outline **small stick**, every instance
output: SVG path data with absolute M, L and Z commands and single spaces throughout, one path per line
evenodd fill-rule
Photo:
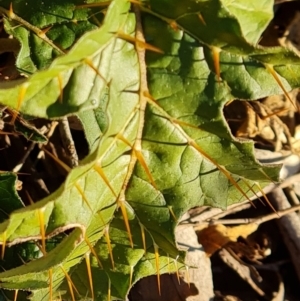
M 187 220 L 183 220 L 182 223 L 186 225 L 191 224 L 198 224 L 210 219 L 215 218 L 219 218 L 223 216 L 225 216 L 232 213 L 240 211 L 238 208 L 241 206 L 241 210 L 246 209 L 242 206 L 248 206 L 249 202 L 248 201 L 244 201 L 244 202 L 236 204 L 230 205 L 226 211 L 222 211 L 222 209 L 218 208 L 209 208 L 204 212 L 200 212 L 200 214 L 197 214 L 192 216 Z M 271 184 L 264 188 L 264 192 L 267 194 L 274 190 L 274 189 L 285 188 L 292 185 L 296 182 L 300 180 L 300 174 L 298 173 L 296 174 L 291 176 L 285 179 L 279 184 Z M 257 196 L 254 196 L 249 199 L 253 200 L 257 198 Z M 258 196 L 262 196 L 260 192 L 258 192 Z M 230 212 L 227 214 L 228 210 Z
M 42 146 L 43 145 L 39 144 L 40 151 L 39 152 L 37 155 L 35 160 L 32 165 L 32 168 L 35 168 L 39 160 L 43 158 L 44 156 L 44 151 L 42 150 Z M 46 136 L 48 139 L 48 141 L 53 134 L 58 124 L 58 122 L 56 121 L 52 121 L 54 122 L 51 122 L 50 128 Z M 53 172 L 51 173 L 50 171 L 50 174 L 54 174 Z M 46 160 L 45 163 L 47 166 Z M 50 143 L 47 144 L 50 145 Z M 49 172 L 49 169 L 48 170 Z
M 190 225 L 194 224 L 198 224 L 211 219 L 213 218 L 215 219 L 244 210 L 244 209 L 248 209 L 251 205 L 248 201 L 247 201 L 229 206 L 226 212 L 219 208 L 210 208 L 212 207 L 207 208 L 207 210 L 203 212 L 201 210 L 200 212 L 195 214 L 191 214 L 189 218 L 186 219 L 181 221 L 181 224 L 190 224 Z
M 34 148 L 36 144 L 36 142 L 31 142 L 31 143 L 27 149 L 25 153 L 21 159 L 18 163 L 13 169 L 12 172 L 16 173 L 20 171 L 22 168 L 24 164 L 31 152 Z
M 229 225 L 238 224 L 247 224 L 254 223 L 259 225 L 268 221 L 275 219 L 279 219 L 287 215 L 296 211 L 300 210 L 300 204 L 298 204 L 298 205 L 281 210 L 279 210 L 270 214 L 262 216 L 255 218 L 247 218 L 233 219 L 213 220 L 210 221 L 205 223 L 201 223 L 201 229 L 206 225 L 209 226 L 217 224 L 225 224 Z M 193 226 L 196 228 L 200 225 L 200 223 L 197 223 L 199 224 Z
M 58 122 L 57 121 L 53 121 L 50 126 L 50 128 L 46 136 L 49 139 L 53 134 L 58 124 Z M 42 145 L 39 145 L 40 150 L 37 156 L 37 160 L 35 161 L 33 165 L 34 166 L 36 166 L 37 162 L 37 161 L 38 160 L 42 158 L 44 154 L 43 150 L 41 149 L 42 147 Z
M 58 164 L 53 164 L 53 160 L 51 157 L 47 156 L 45 156 L 46 148 L 43 148 L 40 153 L 41 157 L 39 158 L 37 158 L 36 163 L 37 161 L 38 160 L 43 159 L 43 163 L 48 175 L 49 175 L 52 177 L 57 177 L 59 172 L 60 175 L 66 176 L 67 171 Z M 51 142 L 49 141 L 47 145 L 47 150 L 56 158 L 58 158 L 57 149 L 56 151 L 55 145 Z M 48 160 L 49 158 L 50 160 L 50 161 Z
M 31 143 L 27 149 L 25 153 L 21 159 L 18 163 L 13 169 L 13 170 L 11 171 L 16 173 L 20 171 L 27 159 L 31 152 L 34 148 L 37 143 L 35 142 L 31 142 Z M 40 131 L 41 134 L 44 134 L 47 130 L 46 126 L 45 128 L 44 126 Z
M 216 220 L 224 217 L 225 216 L 236 213 L 240 211 L 245 210 L 251 208 L 252 205 L 248 202 L 246 203 L 238 204 L 237 206 L 231 207 L 227 210 L 219 213 L 211 217 L 213 218 L 210 219 Z
M 74 140 L 73 140 L 69 124 L 67 117 L 64 117 L 63 119 L 59 121 L 59 130 L 62 137 L 62 142 L 70 158 L 71 167 L 75 167 L 78 166 L 78 157 L 75 146 Z
M 289 186 L 285 188 L 284 191 L 290 202 L 292 206 L 294 206 L 300 204 L 300 202 L 294 189 L 290 186 Z

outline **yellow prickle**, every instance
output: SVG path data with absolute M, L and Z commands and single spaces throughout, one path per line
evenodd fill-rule
M 186 264 L 185 268 L 186 270 L 186 277 L 188 285 L 189 289 L 190 287 L 190 277 L 189 272 L 189 268 Z
M 19 290 L 17 288 L 15 291 L 14 297 L 14 301 L 17 301 L 18 294 Z
M 180 285 L 180 279 L 178 267 L 177 261 L 177 257 L 176 259 L 173 259 L 174 264 L 176 269 L 176 274 L 179 285 Z
M 62 265 L 60 266 L 67 280 L 68 285 L 72 299 L 72 301 L 76 301 L 75 298 L 73 287 L 78 294 L 79 294 L 75 286 L 70 277 Z
M 90 204 L 85 195 L 83 190 L 82 189 L 79 185 L 78 182 L 75 182 L 74 186 L 75 186 L 82 198 L 84 202 L 88 207 L 93 214 L 93 210 Z
M 8 13 L 9 18 L 13 19 L 15 16 L 14 12 L 13 11 L 13 6 L 11 1 L 9 9 L 9 15 Z
M 153 243 L 154 248 L 155 260 L 157 274 L 157 278 L 158 292 L 161 297 L 161 288 L 160 273 L 159 256 L 158 245 L 157 247 L 156 243 Z
M 139 223 L 141 230 L 141 234 L 143 246 L 143 248 L 146 254 L 146 241 L 145 234 L 145 230 L 144 226 L 140 223 Z
M 95 250 L 91 244 L 86 236 L 85 237 L 85 241 L 87 244 L 90 250 L 90 251 L 95 257 L 97 261 L 99 268 L 103 269 L 103 265 L 102 265 L 98 256 Z
M 144 169 L 149 179 L 152 186 L 157 190 L 157 187 L 150 171 L 146 163 L 142 153 L 140 149 L 133 148 L 133 147 L 129 141 L 122 135 L 118 133 L 116 137 L 127 145 L 132 149 L 134 154 Z
M 171 121 L 176 124 L 189 127 L 197 129 L 199 129 L 199 126 L 194 125 L 183 121 L 177 120 L 179 119 L 172 118 L 172 119 Z
M 21 85 L 20 90 L 18 97 L 16 110 L 19 111 L 21 106 L 27 90 L 29 86 L 29 83 L 25 83 Z
M 121 210 L 125 225 L 128 235 L 128 236 L 130 243 L 132 249 L 133 247 L 133 243 L 131 231 L 129 223 L 129 221 L 126 208 L 125 207 L 125 201 L 118 200 L 118 204 Z
M 87 268 L 88 276 L 90 287 L 92 298 L 93 301 L 95 300 L 94 295 L 93 283 L 91 267 L 90 262 L 90 253 L 86 253 L 85 256 L 86 264 Z
M 212 47 L 211 50 L 212 50 L 213 58 L 215 73 L 216 73 L 218 82 L 220 82 L 220 55 L 221 49 L 217 47 Z
M 269 206 L 273 211 L 275 213 L 278 215 L 279 218 L 280 216 L 269 200 L 267 196 L 263 190 L 260 186 L 259 183 L 255 183 L 255 185 L 256 185 L 263 196 L 265 200 Z
M 126 41 L 134 43 L 139 47 L 143 48 L 150 51 L 162 54 L 164 53 L 162 50 L 152 45 L 138 39 L 121 31 L 118 31 L 117 33 L 117 37 Z
M 130 142 L 120 133 L 119 132 L 116 136 L 116 138 L 122 141 L 123 142 L 132 149 L 133 148 Z
M 39 37 L 43 39 L 47 38 L 46 33 L 53 27 L 51 26 L 48 27 L 44 29 L 39 31 L 41 32 L 38 33 L 38 35 Z
M 106 84 L 107 86 L 108 82 L 106 80 L 99 71 L 93 64 L 93 63 L 90 59 L 86 58 L 84 61 L 84 63 L 86 63 L 89 67 L 95 71 L 95 72 Z
M 42 209 L 38 209 L 38 217 L 40 226 L 40 230 L 42 245 L 42 252 L 45 256 L 46 252 L 46 239 L 45 230 L 44 223 L 45 225 L 44 216 L 44 208 L 40 208 Z
M 114 190 L 106 176 L 105 173 L 104 173 L 102 168 L 99 164 L 95 164 L 93 168 L 94 168 L 94 169 L 99 175 L 105 183 L 115 197 L 117 197 L 117 195 Z
M 249 189 L 257 198 L 258 199 L 261 201 L 261 200 L 253 188 L 247 183 L 246 179 L 242 178 L 241 178 L 246 185 Z M 255 208 L 256 208 L 255 204 L 250 200 L 249 199 L 250 204 Z
M 216 161 L 205 152 L 196 144 L 194 140 L 190 140 L 188 143 L 192 146 L 202 155 L 208 160 L 216 166 L 224 175 L 236 188 L 248 201 L 250 201 L 249 197 L 246 194 L 238 184 L 227 170 L 223 167 L 216 162 L 218 161 Z
M 113 255 L 111 243 L 109 233 L 108 227 L 106 228 L 105 228 L 104 232 L 104 236 L 107 244 L 110 257 L 112 266 L 113 271 L 115 268 L 114 260 Z
M 168 208 L 170 212 L 171 215 L 175 221 L 177 221 L 177 217 L 176 217 L 172 208 L 172 206 L 168 206 Z
M 297 111 L 297 107 L 290 97 L 287 91 L 284 87 L 277 73 L 274 69 L 273 65 L 268 64 L 264 64 L 266 68 L 271 74 L 277 83 L 283 91 L 285 95 Z
M 204 25 L 206 26 L 207 25 L 201 13 L 198 13 L 198 17 L 199 19 L 203 24 Z
M 157 190 L 157 187 L 150 171 L 146 163 L 141 151 L 137 150 L 134 150 L 136 157 L 137 158 L 139 162 L 142 166 L 146 173 L 149 179 L 152 186 Z
M 21 85 L 17 101 L 16 110 L 17 111 L 13 111 L 12 120 L 11 119 L 11 124 L 14 124 L 16 119 L 17 119 L 18 113 L 19 112 L 23 101 L 28 87 L 29 85 L 29 83 L 25 83 Z
M 63 83 L 61 75 L 59 74 L 57 77 L 58 81 L 58 85 L 60 93 L 59 96 L 59 101 L 62 105 L 63 101 Z
M 69 173 L 71 170 L 71 168 L 66 164 L 58 158 L 55 156 L 45 148 L 43 147 L 42 146 L 42 150 L 48 155 L 57 163 L 67 172 Z
M 132 284 L 133 274 L 134 266 L 131 265 L 130 268 L 130 275 L 129 284 L 129 288 L 131 288 Z

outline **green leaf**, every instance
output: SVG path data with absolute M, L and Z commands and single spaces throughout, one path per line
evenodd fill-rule
M 46 118 L 51 118 L 63 116 L 67 114 L 77 113 L 88 109 L 97 108 L 101 99 L 105 96 L 107 85 L 108 87 L 107 74 L 109 71 L 109 49 L 115 37 L 115 33 L 124 22 L 124 18 L 115 19 L 115 17 L 106 18 L 106 21 L 101 28 L 90 32 L 83 36 L 77 44 L 64 56 L 58 57 L 47 70 L 36 73 L 27 80 L 18 80 L 0 84 L 0 91 L 1 103 L 31 116 Z M 106 64 L 102 63 L 103 58 L 99 54 L 99 50 L 107 50 L 108 55 Z M 82 81 L 83 77 L 88 84 L 82 87 Z M 7 10 L 1 8 L 0 11 L 9 14 Z M 102 66 L 100 70 L 96 71 L 100 62 Z M 123 11 L 121 6 L 118 10 Z M 76 86 L 81 88 L 74 89 Z
M 15 174 L 11 173 L 0 173 L 0 198 L 1 202 L 0 219 L 1 222 L 5 221 L 9 216 L 12 212 L 25 206 L 19 196 L 15 188 L 20 185 Z M 26 261 L 30 258 L 35 258 L 35 254 L 36 252 L 34 244 L 32 242 L 24 244 L 18 245 L 13 247 L 6 250 L 4 255 L 1 249 L 1 266 L 5 269 L 11 269 L 23 264 L 22 259 Z
M 177 0 L 172 1 L 166 0 L 149 0 L 151 10 L 145 5 L 143 10 L 156 16 L 162 19 L 174 29 L 180 28 L 182 27 L 188 33 L 193 36 L 197 36 L 201 41 L 207 45 L 212 45 L 228 50 L 240 52 L 241 51 L 250 51 L 254 47 L 248 44 L 242 33 L 242 29 L 237 18 L 223 5 L 223 1 L 218 0 L 206 1 L 202 1 L 188 0 L 184 2 Z
M 257 0 L 245 3 L 247 2 L 241 0 L 235 1 L 225 0 L 221 1 L 225 8 L 227 8 L 230 13 L 237 18 L 242 30 L 243 34 L 248 42 L 252 44 L 257 44 L 263 32 L 273 17 L 273 1 L 265 1 Z
M 76 2 L 70 1 L 46 0 L 41 2 L 31 1 L 14 1 L 12 4 L 13 13 L 24 20 L 23 23 L 13 18 L 9 18 L 5 19 L 5 28 L 7 32 L 11 34 L 20 41 L 22 47 L 17 59 L 17 67 L 25 73 L 31 74 L 40 69 L 44 69 L 50 65 L 55 57 L 61 54 L 67 49 L 71 47 L 82 34 L 97 28 L 95 24 L 91 23 L 88 9 L 76 9 Z M 0 5 L 8 9 L 12 1 L 1 0 Z M 48 43 L 43 37 L 43 30 L 52 44 Z M 25 22 L 29 23 L 31 27 L 26 26 Z M 37 32 L 32 32 L 33 28 Z
M 107 107 L 109 100 L 109 90 L 107 87 L 107 92 L 103 94 L 103 98 L 100 101 L 100 105 L 96 109 L 92 110 L 88 110 L 77 114 L 84 128 L 86 138 L 88 142 L 91 151 L 95 147 L 97 147 L 98 142 L 102 135 L 107 130 L 109 119 L 106 113 Z
M 33 205 L 14 211 L 0 225 L 0 241 L 7 246 L 38 240 L 43 256 L 13 269 L 0 273 L 1 288 L 32 291 L 31 299 L 38 301 L 61 297 L 67 300 L 82 300 L 89 298 L 94 300 L 125 299 L 132 284 L 147 275 L 156 274 L 167 273 L 183 267 L 184 255 L 177 249 L 174 232 L 178 219 L 192 206 L 210 205 L 222 208 L 250 197 L 271 181 L 278 181 L 279 166 L 261 165 L 255 160 L 252 142 L 236 140 L 231 134 L 223 115 L 223 107 L 235 98 L 254 99 L 288 90 L 300 85 L 297 75 L 300 59 L 291 51 L 279 48 L 265 49 L 251 44 L 258 37 L 245 31 L 246 23 L 240 24 L 241 11 L 232 13 L 219 1 L 189 1 L 185 3 L 175 0 L 150 0 L 150 6 L 133 6 L 126 0 L 113 0 L 110 5 L 101 28 L 83 35 L 66 55 L 56 58 L 47 70 L 33 74 L 23 86 L 5 91 L 15 101 L 24 95 L 20 111 L 34 116 L 55 117 L 76 113 L 82 121 L 91 152 L 77 167 L 70 170 L 66 180 L 57 191 Z M 87 106 L 88 99 L 96 100 L 96 106 Z M 93 68 L 83 60 L 88 57 L 93 63 Z M 63 78 L 63 85 L 59 87 L 58 74 Z M 142 21 L 139 20 L 139 9 L 143 10 Z M 154 48 L 142 42 L 143 36 Z M 44 81 L 43 90 L 35 88 Z M 2 89 L 3 102 L 8 102 Z M 145 53 L 145 47 L 154 51 Z M 37 95 L 44 100 L 37 102 Z
M 1 222 L 7 219 L 7 218 L 11 212 L 20 208 L 24 207 L 24 205 L 20 198 L 19 198 L 18 194 L 16 190 L 17 181 L 17 177 L 15 174 L 11 173 L 2 173 L 1 171 L 0 176 L 0 191 L 1 203 L 0 220 Z

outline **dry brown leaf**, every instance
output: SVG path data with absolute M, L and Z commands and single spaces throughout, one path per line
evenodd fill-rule
M 261 129 L 264 125 L 262 124 L 264 123 L 259 117 L 251 106 L 247 103 L 244 104 L 247 114 L 245 119 L 237 131 L 236 134 L 237 137 L 252 138 L 256 137 L 260 133 Z
M 227 243 L 232 242 L 236 242 L 239 237 L 247 238 L 247 236 L 251 234 L 257 230 L 259 224 L 253 223 L 231 227 L 227 227 L 221 224 L 212 225 L 205 228 L 197 232 L 199 242 L 203 247 L 207 255 L 210 256 L 219 249 L 226 245 Z

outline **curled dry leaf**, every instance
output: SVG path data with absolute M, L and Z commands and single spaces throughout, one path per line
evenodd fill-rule
M 233 227 L 227 227 L 221 224 L 213 225 L 207 227 L 197 232 L 199 242 L 203 247 L 207 255 L 210 256 L 225 245 L 230 242 L 236 242 L 239 237 L 247 238 L 251 234 L 257 230 L 259 224 L 253 223 L 248 223 L 250 224 L 241 225 Z

